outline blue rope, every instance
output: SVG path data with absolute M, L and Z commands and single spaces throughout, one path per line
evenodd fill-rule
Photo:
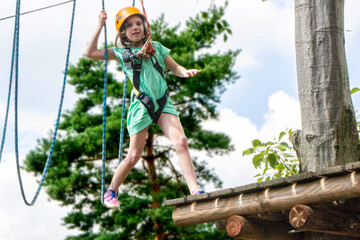
M 20 0 L 17 1 L 16 22 L 16 40 L 15 63 L 15 142 L 16 160 L 18 176 L 21 192 L 24 201 L 26 205 L 30 206 L 34 205 L 37 199 L 45 180 L 52 158 L 59 124 L 61 115 L 63 102 L 65 91 L 66 81 L 68 70 L 70 52 L 75 13 L 76 4 L 76 0 L 74 0 L 72 15 L 68 46 L 65 68 L 63 82 L 61 98 L 55 128 L 49 153 L 43 172 L 42 177 L 37 190 L 30 204 L 26 199 L 22 182 L 20 168 L 19 160 L 18 141 L 18 120 L 17 116 L 18 111 L 17 107 L 18 91 L 18 64 L 19 41 L 20 9 Z
M 104 25 L 105 47 L 105 55 L 104 78 L 104 82 L 103 105 L 103 118 L 102 141 L 102 168 L 101 191 L 101 202 L 104 206 L 104 199 L 103 197 L 105 193 L 105 179 L 106 145 L 106 123 L 107 105 L 106 101 L 107 97 L 107 65 L 108 59 L 107 36 L 107 32 L 106 21 Z M 126 100 L 127 83 L 128 77 L 126 76 L 124 83 L 123 101 L 122 108 L 122 115 L 120 132 L 119 155 L 118 154 L 119 164 L 123 161 L 122 160 L 123 145 L 124 133 Z M 105 10 L 105 5 L 104 0 L 102 0 L 102 10 Z M 135 4 L 135 0 L 133 0 L 133 7 Z
M 103 197 L 105 193 L 105 171 L 106 151 L 106 125 L 107 105 L 107 101 L 106 103 L 107 97 L 107 65 L 108 59 L 107 38 L 107 32 L 106 21 L 104 25 L 105 51 L 105 56 L 104 77 L 104 81 L 103 102 L 103 119 L 102 140 L 102 170 L 101 191 L 101 202 L 104 206 L 104 201 Z M 104 0 L 102 0 L 102 10 L 105 10 L 105 4 Z
M 19 36 L 17 25 L 18 27 L 18 18 L 15 18 L 14 32 L 13 39 L 13 46 L 12 51 L 11 66 L 8 92 L 7 103 L 6 111 L 3 129 L 3 133 L 1 142 L 0 153 L 0 162 L 1 164 L 2 155 L 4 147 L 6 136 L 7 125 L 9 112 L 10 102 L 11 93 L 12 85 L 13 74 L 14 64 L 15 53 L 17 42 L 18 34 Z M 17 2 L 16 13 L 17 15 L 19 10 L 20 11 L 19 7 L 18 7 L 20 3 Z
M 126 75 L 124 82 L 123 102 L 122 105 L 122 116 L 121 121 L 120 136 L 119 153 L 118 157 L 119 161 L 119 165 L 122 161 L 123 145 L 124 133 L 125 111 L 126 103 L 127 85 L 128 78 Z

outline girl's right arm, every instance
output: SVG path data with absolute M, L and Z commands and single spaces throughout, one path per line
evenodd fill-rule
M 84 55 L 86 56 L 85 57 L 97 60 L 104 60 L 105 58 L 105 49 L 98 49 L 98 39 L 107 18 L 107 14 L 106 14 L 105 10 L 102 10 L 99 16 L 99 24 L 95 32 L 87 46 Z M 113 49 L 109 48 L 108 51 L 108 59 L 111 60 L 118 60 L 113 51 Z

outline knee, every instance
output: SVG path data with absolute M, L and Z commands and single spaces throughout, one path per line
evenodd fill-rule
M 188 151 L 188 145 L 187 138 L 184 136 L 179 136 L 174 143 L 175 150 L 178 152 L 184 151 Z
M 128 164 L 132 169 L 135 166 L 141 157 L 141 152 L 137 153 L 138 152 L 129 152 L 125 159 L 124 158 L 124 163 L 125 161 L 127 165 Z

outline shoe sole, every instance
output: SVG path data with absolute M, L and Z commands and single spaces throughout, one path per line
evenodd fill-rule
M 119 209 L 120 207 L 121 206 L 114 205 L 109 203 L 105 201 L 104 200 L 104 205 L 109 208 L 115 209 Z

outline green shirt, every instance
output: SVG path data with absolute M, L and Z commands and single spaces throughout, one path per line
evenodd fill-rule
M 151 98 L 155 106 L 155 112 L 159 107 L 156 100 L 160 98 L 164 95 L 167 88 L 166 82 L 155 68 L 149 58 L 143 58 L 140 76 L 140 87 L 139 91 L 142 91 Z M 137 98 L 133 98 L 134 93 L 132 90 L 131 95 L 131 99 L 135 99 L 131 103 L 127 116 L 127 128 L 130 135 L 131 136 L 141 131 L 153 122 L 153 121 L 148 113 L 146 108 Z M 152 41 L 153 46 L 156 51 L 155 56 L 162 68 L 165 69 L 164 59 L 168 56 L 170 50 L 159 43 L 160 42 Z M 120 65 L 133 84 L 133 69 L 127 69 L 123 62 L 122 58 L 124 47 L 113 48 L 114 53 L 120 61 Z M 178 114 L 174 107 L 170 98 L 168 98 L 167 102 L 162 112 L 169 113 L 178 116 Z M 135 53 L 141 50 L 141 47 L 134 48 L 130 47 L 131 51 Z

